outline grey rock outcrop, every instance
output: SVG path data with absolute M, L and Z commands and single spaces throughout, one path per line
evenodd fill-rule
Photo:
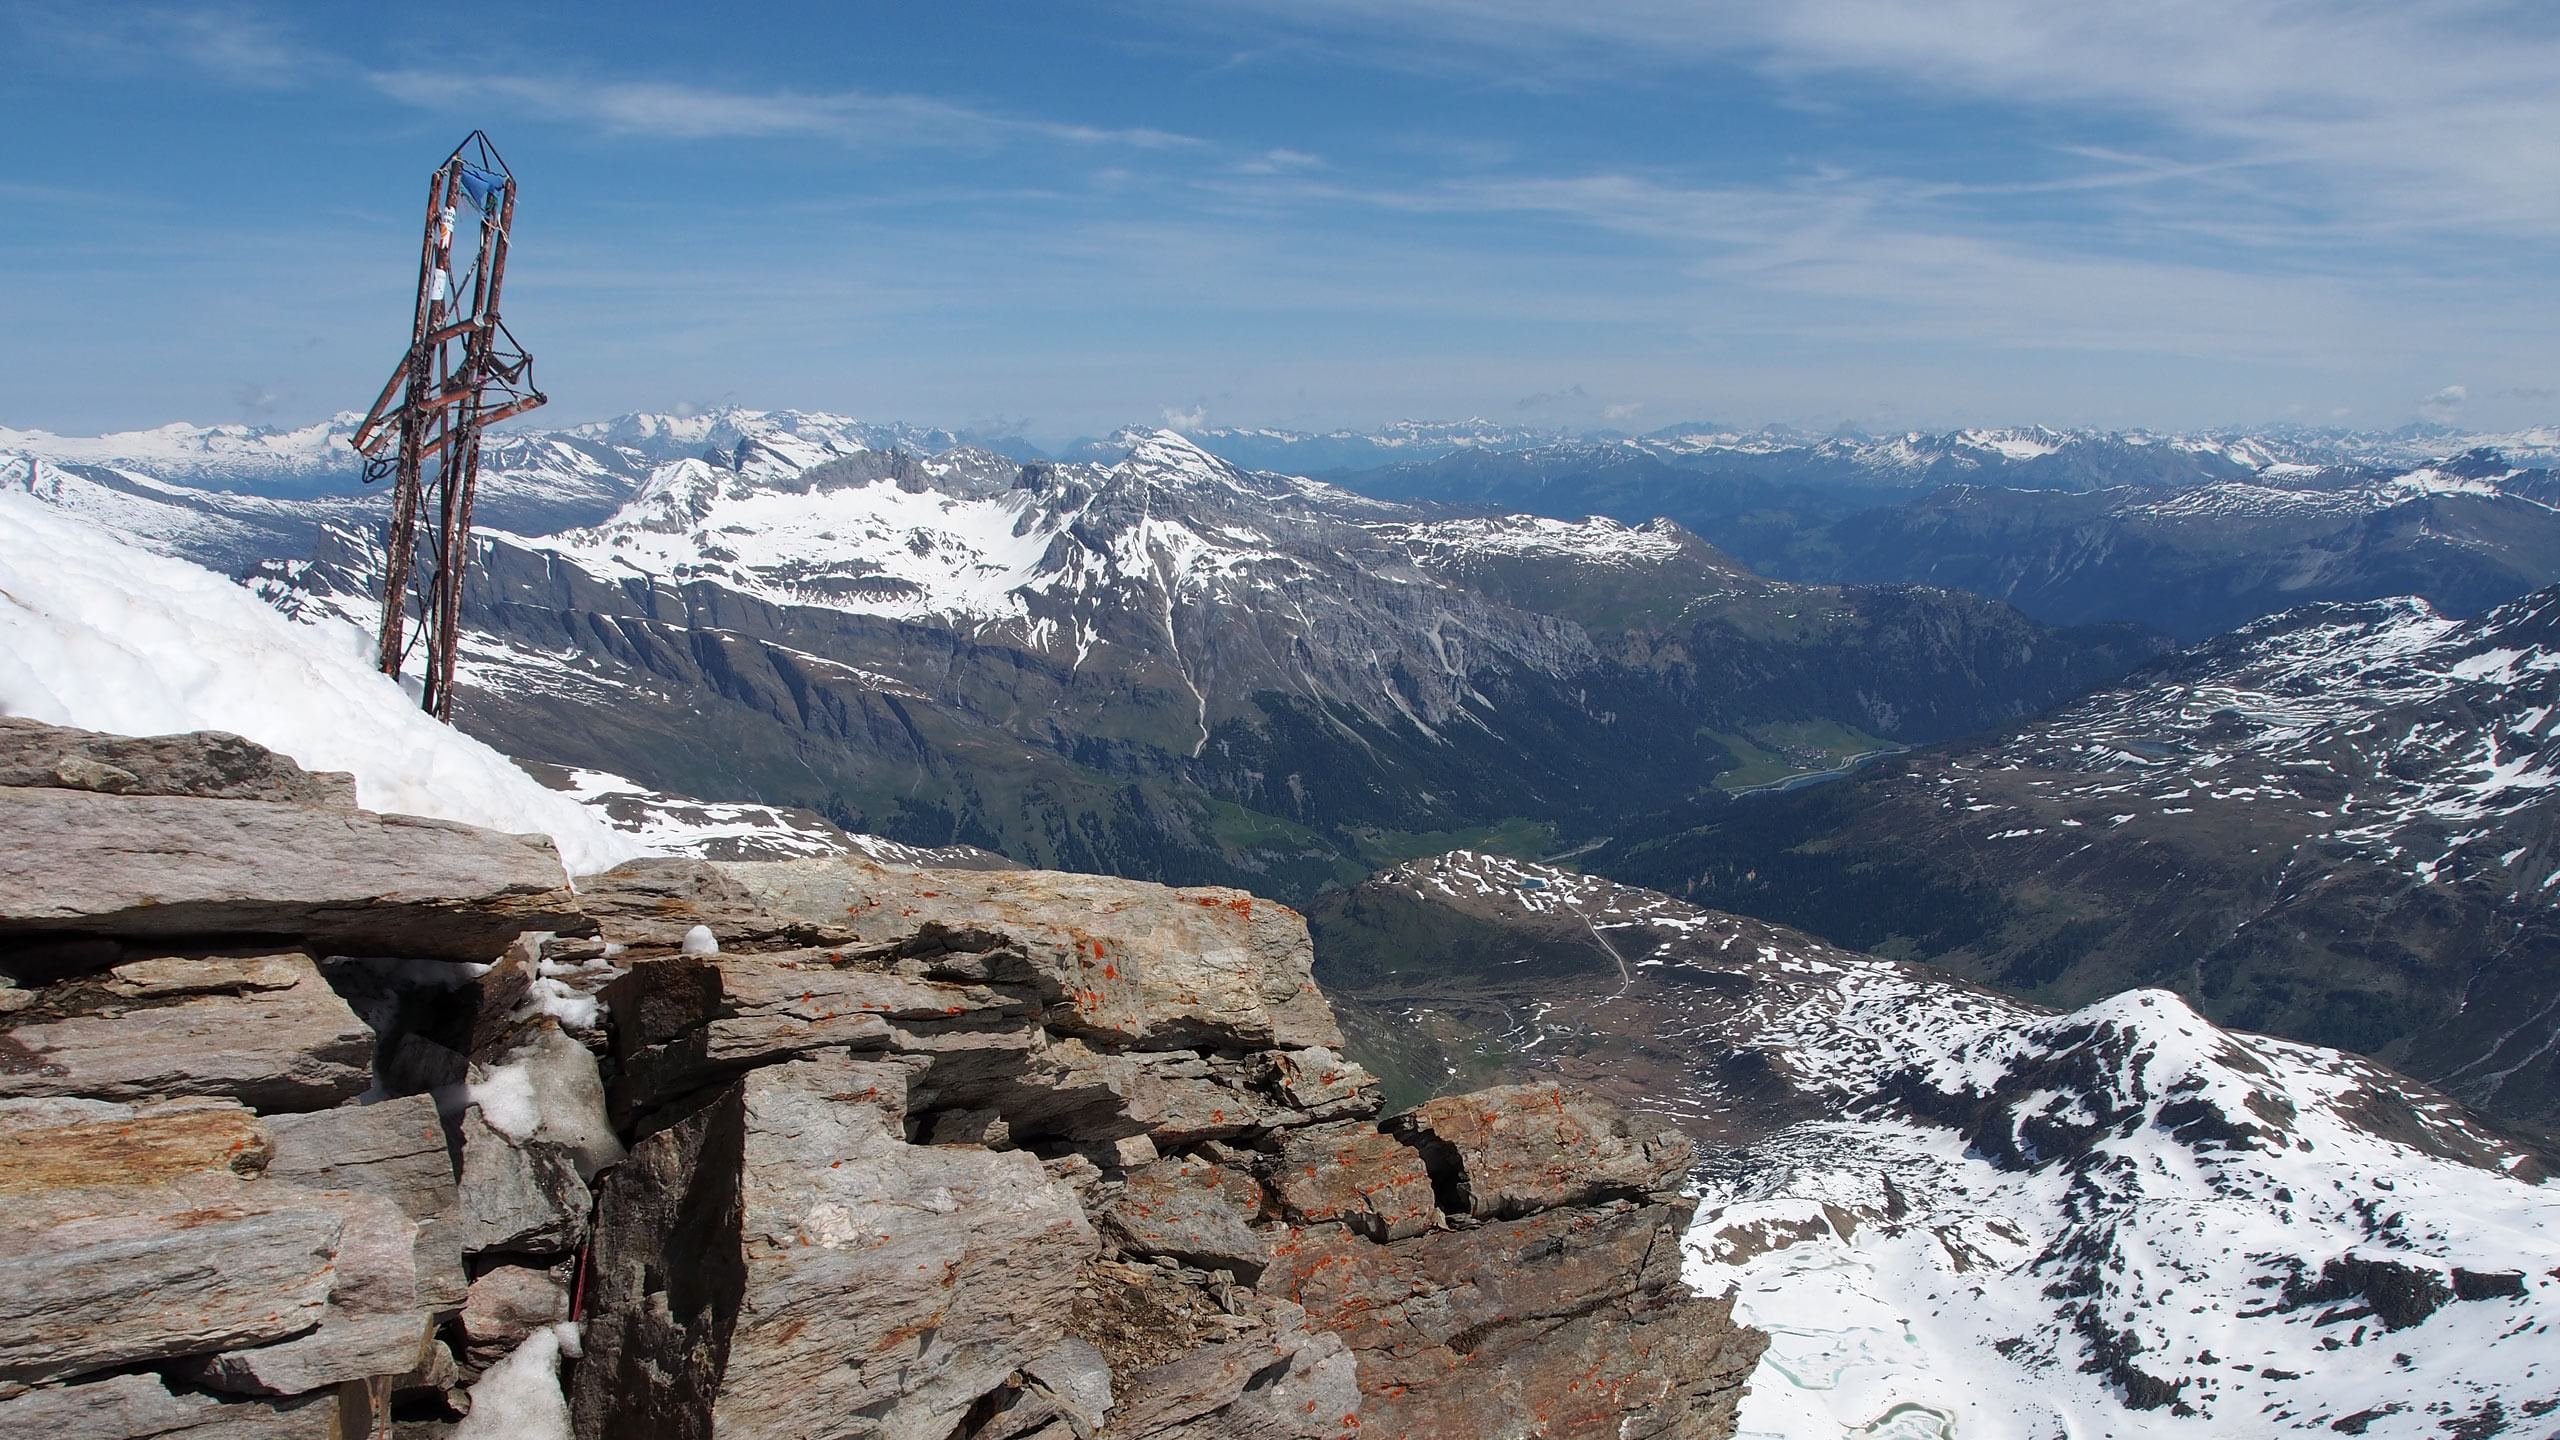
M 1691 1159 L 1691 1143 L 1674 1130 L 1647 1137 L 1633 1134 L 1623 1114 L 1587 1093 L 1548 1081 L 1494 1088 L 1430 1101 L 1391 1122 L 1387 1129 L 1425 1154 L 1463 1203 L 1465 1213 L 1485 1218 L 1507 1218 L 1610 1198 L 1667 1199 L 1674 1195 Z
M 1293 914 L 1249 897 L 1026 872 L 957 874 L 833 862 L 648 867 L 644 953 L 610 987 L 614 1114 L 644 1138 L 601 1181 L 584 1359 L 572 1381 L 579 1434 L 777 1437 L 961 1436 L 966 1440 L 1465 1435 L 1718 1437 L 1727 1433 L 1759 1339 L 1732 1324 L 1729 1303 L 1686 1296 L 1677 1285 L 1686 1143 L 1638 1138 L 1600 1102 L 1549 1087 L 1492 1092 L 1381 1130 L 1375 1081 L 1341 1056 Z M 712 957 L 669 954 L 716 900 L 723 948 Z M 815 1297 L 863 1294 L 858 1313 Z
M 1002 934 L 1029 965 L 1047 1005 L 1048 1027 L 1142 1050 L 1227 1045 L 1282 1050 L 1340 1045 L 1340 1031 L 1312 979 L 1312 948 L 1302 919 L 1287 906 L 1225 888 L 1178 889 L 1102 876 L 1036 871 L 918 871 L 829 861 L 720 866 L 771 914 L 811 925 L 841 925 L 862 942 L 900 941 L 932 925 L 949 932 Z
M 468 1386 L 534 1386 L 584 1440 L 1309 1440 L 1356 1435 L 1721 1438 L 1760 1340 L 1676 1284 L 1685 1147 L 1639 1136 L 1586 1096 L 1533 1086 L 1441 1101 L 1381 1126 L 1377 1082 L 1345 1056 L 1297 915 L 1253 896 L 1039 872 L 911 871 L 860 862 L 646 862 L 597 879 L 572 906 L 546 850 L 458 827 L 416 826 L 436 882 L 402 891 L 384 861 L 400 821 L 350 809 L 216 736 L 123 746 L 8 727 L 5 803 L 52 825 L 122 806 L 101 837 L 158 834 L 184 899 L 141 905 L 136 869 L 72 883 L 16 849 L 0 854 L 0 878 L 43 872 L 50 887 L 0 926 L 0 1345 L 0 1431 L 68 1439 L 444 1436 L 472 1405 Z M 718 954 L 682 953 L 694 925 L 713 927 Z M 209 944 L 265 926 L 258 945 Z M 579 1356 L 551 1393 L 559 1351 Z
M 728 1322 L 689 1337 L 683 1355 L 708 1345 L 722 1360 L 707 1399 L 721 1434 L 948 1434 L 981 1397 L 1061 1342 L 1081 1268 L 1098 1247 L 1073 1193 L 1025 1153 L 910 1145 L 903 1136 L 904 1067 L 829 1057 L 759 1067 L 676 1129 L 641 1143 L 673 1151 L 707 1143 L 679 1131 L 718 1132 L 723 1155 L 696 1165 L 734 1164 L 735 1208 L 722 1216 L 620 1203 L 621 1170 L 609 1181 L 595 1249 L 598 1320 L 574 1393 L 581 1436 L 624 1435 L 667 1404 L 601 1315 L 650 1295 L 649 1279 L 692 1265 L 729 1280 L 709 1308 Z
M 0 934 L 84 933 L 142 940 L 287 937 L 326 952 L 489 960 L 523 929 L 568 929 L 583 925 L 547 837 L 501 835 L 437 820 L 262 801 L 102 794 L 79 790 L 0 788 L 0 811 L 13 829 L 44 840 L 0 850 Z
M 358 811 L 345 776 L 313 775 L 237 737 L 213 734 L 134 740 L 8 719 L 0 735 L 0 810 L 12 832 L 0 858 L 0 1236 L 0 1433 L 80 1437 L 354 1437 L 383 1431 L 394 1384 L 441 1354 L 436 1332 L 467 1300 L 460 1190 L 442 1113 L 426 1094 L 383 1096 L 375 995 L 353 1005 L 337 984 L 355 972 L 317 960 L 339 950 L 412 957 L 486 957 L 542 915 L 583 927 L 547 842 Z
M 318 1109 L 351 1100 L 370 1086 L 373 1036 L 307 957 L 297 954 L 231 959 L 156 959 L 120 966 L 96 987 L 74 984 L 51 987 L 45 1004 L 10 1015 L 0 1036 L 0 1096 L 78 1096 L 122 1100 L 191 1096 L 231 1098 L 265 1110 Z
M 0 938 L 69 934 L 166 941 L 304 944 L 318 952 L 489 960 L 525 929 L 590 931 L 546 837 L 502 835 L 448 822 L 358 810 L 346 776 L 312 774 L 250 742 L 216 732 L 133 740 L 17 719 L 0 728 L 0 806 L 15 843 L 0 848 Z
M 134 738 L 55 726 L 19 717 L 0 716 L 0 787 L 72 789 L 119 795 L 149 795 L 263 801 L 293 805 L 353 808 L 358 802 L 353 778 L 342 772 L 311 772 L 264 747 L 225 732 L 208 731 L 182 735 Z
M 0 1178 L 9 1221 L 0 1231 L 0 1259 L 16 1282 L 0 1294 L 0 1387 L 62 1380 L 129 1365 L 182 1361 L 192 1377 L 215 1387 L 290 1394 L 405 1369 L 414 1363 L 430 1331 L 435 1285 L 420 1278 L 419 1226 L 390 1196 L 371 1190 L 314 1187 L 266 1175 L 276 1143 L 256 1114 L 229 1102 L 173 1102 L 145 1108 L 94 1100 L 0 1101 L 0 1146 L 14 1162 Z
M 520 1144 L 491 1125 L 479 1106 L 469 1107 L 460 1122 L 461 1147 L 462 1245 L 468 1255 L 488 1252 L 554 1254 L 575 1249 L 585 1229 L 592 1196 L 569 1157 L 552 1147 Z

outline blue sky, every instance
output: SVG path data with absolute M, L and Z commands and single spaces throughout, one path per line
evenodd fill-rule
M 508 312 L 561 421 L 718 403 L 811 408 L 1061 439 L 1135 421 L 1313 427 L 1456 416 L 1639 430 L 1688 418 L 1884 428 L 2010 422 L 2186 427 L 2278 421 L 2379 427 L 2425 417 L 2491 429 L 2560 419 L 2560 6 L 2412 0 L 2392 4 L 1827 0 L 1715 5 L 1654 0 L 1127 0 L 1124 4 L 507 7 L 0 4 L 8 159 L 0 168 L 0 424 L 78 432 L 184 420 L 298 423 L 369 402 L 401 344 L 425 174 L 469 128 L 486 127 L 524 181 Z

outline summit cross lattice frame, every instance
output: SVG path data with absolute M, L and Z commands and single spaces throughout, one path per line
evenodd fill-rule
M 482 438 L 487 427 L 541 406 L 547 398 L 532 383 L 531 362 L 499 317 L 518 183 L 484 132 L 474 130 L 430 176 L 410 346 L 351 440 L 364 459 L 365 482 L 392 480 L 392 512 L 386 542 L 377 666 L 397 679 L 409 657 L 408 624 L 413 603 L 425 649 L 420 705 L 436 718 L 450 722 L 471 517 Z M 465 209 L 478 216 L 477 243 L 457 246 L 458 222 Z

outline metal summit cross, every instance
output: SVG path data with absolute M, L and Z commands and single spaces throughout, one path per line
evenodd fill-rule
M 429 713 L 450 723 L 464 580 L 482 435 L 486 427 L 541 406 L 546 398 L 531 382 L 531 361 L 499 318 L 517 181 L 483 131 L 474 130 L 430 176 L 410 345 L 350 442 L 365 459 L 365 482 L 393 479 L 383 578 L 378 667 L 396 680 L 408 659 L 407 621 L 414 592 L 426 651 L 420 704 Z M 457 214 L 467 203 L 479 218 L 478 240 L 458 274 L 455 267 Z M 437 462 L 432 490 L 424 480 L 428 459 Z

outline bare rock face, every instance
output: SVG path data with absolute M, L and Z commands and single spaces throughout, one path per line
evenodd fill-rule
M 825 1057 L 758 1068 L 686 1121 L 643 1141 L 605 1184 L 594 1254 L 596 1316 L 572 1399 L 581 1437 L 648 1433 L 823 1437 L 951 1433 L 980 1397 L 1061 1343 L 1079 1272 L 1097 1245 L 1073 1193 L 1026 1154 L 912 1145 L 903 1138 L 905 1067 Z
M 117 1100 L 194 1096 L 230 1098 L 267 1110 L 318 1109 L 351 1100 L 370 1086 L 374 1034 L 333 991 L 309 958 L 298 954 L 229 959 L 153 959 L 117 967 L 100 986 L 53 986 L 45 1006 L 29 1006 L 0 1019 L 0 1096 L 81 1096 Z
M 640 862 L 568 895 L 547 845 L 350 809 L 338 788 L 225 736 L 138 741 L 0 725 L 0 809 L 35 841 L 0 852 L 0 1432 L 62 1439 L 437 1436 L 471 1407 L 470 1384 L 548 1385 L 547 1346 L 576 1343 L 560 1404 L 583 1440 L 1344 1440 L 1353 1436 L 1723 1437 L 1759 1339 L 1676 1286 L 1684 1146 L 1640 1136 L 1587 1096 L 1542 1086 L 1453 1098 L 1380 1126 L 1377 1082 L 1345 1058 L 1297 915 L 1253 896 L 1052 873 L 900 870 L 862 862 Z
M 191 1377 L 218 1388 L 289 1394 L 404 1369 L 414 1363 L 431 1329 L 432 1286 L 420 1284 L 417 1223 L 389 1196 L 368 1190 L 311 1187 L 265 1176 L 277 1145 L 258 1118 L 238 1104 L 189 1102 L 137 1107 L 102 1101 L 0 1101 L 0 1144 L 26 1163 L 0 1176 L 10 1219 L 0 1230 L 0 1260 L 16 1282 L 0 1293 L 0 1386 L 62 1380 L 125 1365 L 189 1359 Z
M 461 1146 L 462 1249 L 473 1256 L 486 1252 L 554 1254 L 575 1249 L 585 1229 L 592 1196 L 568 1157 L 555 1148 L 522 1144 L 492 1126 L 477 1106 L 467 1109 L 460 1123 Z
M 1290 1220 L 1303 1225 L 1338 1223 L 1381 1240 L 1397 1240 L 1421 1233 L 1442 1221 L 1431 1175 L 1420 1153 L 1370 1124 L 1354 1121 L 1294 1133 L 1285 1140 L 1273 1175 L 1281 1205 Z
M 1269 1259 L 1269 1238 L 1251 1226 L 1265 1208 L 1263 1186 L 1249 1172 L 1200 1160 L 1173 1157 L 1133 1171 L 1095 1215 L 1098 1223 L 1124 1254 L 1167 1258 L 1205 1270 L 1228 1270 L 1249 1285 L 1260 1276 Z
M 1287 907 L 1233 889 L 1171 889 L 1142 882 L 1058 872 L 917 871 L 831 861 L 722 866 L 769 912 L 814 924 L 842 924 L 862 941 L 900 940 L 927 926 L 1002 934 L 1027 957 L 1051 998 L 1045 1019 L 1049 1027 L 1139 1049 L 1169 1049 L 1214 1044 L 1280 1049 L 1340 1045 L 1340 1033 L 1312 978 L 1312 948 L 1302 919 Z
M 235 735 L 214 731 L 141 739 L 61 727 L 18 717 L 0 716 L 0 787 L 73 789 L 106 794 L 172 796 L 261 801 L 291 805 L 354 808 L 357 795 L 352 777 L 342 772 L 307 772 L 292 760 Z
M 548 838 L 504 835 L 425 818 L 246 800 L 100 794 L 81 790 L 0 788 L 0 813 L 27 842 L 0 849 L 0 935 L 67 931 L 139 939 L 290 938 L 326 952 L 491 960 L 522 930 L 583 927 Z
M 1689 1296 L 1679 1287 L 1680 1241 L 1688 1206 L 1619 1204 L 1595 1210 L 1565 1209 L 1382 1245 L 1342 1229 L 1303 1230 L 1279 1247 L 1263 1287 L 1303 1304 L 1311 1322 L 1339 1334 L 1360 1362 L 1363 1431 L 1426 1440 L 1510 1440 L 1514 1437 L 1677 1437 L 1696 1440 L 1731 1435 L 1744 1381 L 1766 1340 L 1731 1325 L 1731 1300 Z
M 619 942 L 648 952 L 675 952 L 693 926 L 706 926 L 731 951 L 851 944 L 858 938 L 850 926 L 829 915 L 788 915 L 769 907 L 723 865 L 696 859 L 646 858 L 628 862 L 602 875 L 586 877 L 580 885 L 580 906 Z
M 1558 1207 L 1616 1198 L 1671 1199 L 1692 1158 L 1693 1144 L 1674 1130 L 1643 1138 L 1632 1133 L 1623 1114 L 1587 1093 L 1547 1081 L 1496 1088 L 1429 1101 L 1387 1127 L 1422 1153 L 1462 1200 L 1464 1213 L 1487 1218 L 1510 1218 Z
M 796 862 L 652 875 L 652 889 L 717 897 L 732 928 L 717 955 L 664 954 L 704 909 L 671 905 L 649 919 L 662 958 L 640 959 L 611 987 L 614 1113 L 645 1136 L 600 1183 L 587 1349 L 573 1383 L 581 1435 L 956 1436 L 964 1440 L 1448 1435 L 1723 1436 L 1758 1346 L 1721 1304 L 1688 1298 L 1676 1286 L 1683 1205 L 1663 1201 L 1689 1160 L 1685 1142 L 1637 1137 L 1599 1101 L 1544 1086 L 1489 1092 L 1380 1128 L 1376 1084 L 1294 1008 L 1305 948 L 1224 895 L 1030 873 L 960 875 Z M 852 935 L 824 947 L 798 943 L 832 925 Z M 865 1296 L 853 1312 L 816 1296 Z
M 458 1224 L 459 1199 L 453 1167 L 438 1109 L 430 1097 L 415 1095 L 309 1113 L 265 1116 L 260 1123 L 273 1142 L 273 1152 L 264 1169 L 264 1177 L 314 1189 L 367 1191 L 388 1197 L 418 1225 L 418 1269 L 423 1307 L 443 1312 L 461 1304 L 466 1289 Z

